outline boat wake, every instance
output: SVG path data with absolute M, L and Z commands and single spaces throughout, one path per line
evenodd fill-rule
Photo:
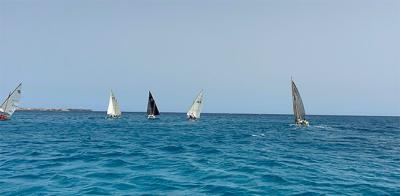
M 322 125 L 310 125 L 310 128 L 322 130 L 332 130 L 336 129 L 330 126 L 321 124 Z
M 265 137 L 265 134 L 251 134 L 252 137 Z

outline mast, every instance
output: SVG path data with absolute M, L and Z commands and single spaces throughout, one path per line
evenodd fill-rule
M 296 124 L 298 118 L 296 106 L 295 99 L 294 85 L 295 85 L 291 77 L 291 84 L 292 100 L 292 108 L 293 106 L 294 120 Z

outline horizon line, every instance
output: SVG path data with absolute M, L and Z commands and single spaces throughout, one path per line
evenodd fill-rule
M 363 117 L 400 117 L 400 115 L 371 115 L 351 114 L 306 114 L 306 116 L 342 116 Z M 240 115 L 294 115 L 290 113 L 274 113 L 276 114 L 270 113 L 245 113 L 235 112 L 231 113 L 225 112 L 202 112 L 202 114 L 219 114 Z M 62 109 L 81 110 L 88 110 L 86 111 L 40 111 L 43 112 L 102 112 L 106 113 L 108 111 L 102 110 L 85 109 L 81 108 L 79 109 L 73 108 L 64 108 Z M 146 113 L 146 111 L 120 111 L 123 113 Z M 186 112 L 180 112 L 168 111 L 166 112 L 160 112 L 163 113 L 175 113 L 186 114 Z M 18 112 L 34 112 L 37 110 L 30 110 L 32 111 L 26 110 L 22 110 Z

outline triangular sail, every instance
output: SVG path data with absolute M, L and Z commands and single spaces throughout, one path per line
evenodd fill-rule
M 203 96 L 204 94 L 202 89 L 194 101 L 192 105 L 187 113 L 188 118 L 189 117 L 191 116 L 196 118 L 200 118 L 202 106 L 203 100 Z
M 120 116 L 121 114 L 120 108 L 117 100 L 114 95 L 112 91 L 111 91 L 110 95 L 108 108 L 107 113 L 107 115 L 114 116 Z
M 147 113 L 149 115 L 159 115 L 160 113 L 158 109 L 155 101 L 150 91 L 149 92 L 149 96 L 148 100 Z
M 305 111 L 303 103 L 301 97 L 297 88 L 293 80 L 292 81 L 292 93 L 293 105 L 293 109 L 295 121 L 297 123 L 305 120 Z
M 4 112 L 5 113 L 9 116 L 11 117 L 17 108 L 18 107 L 21 96 L 21 88 L 22 84 L 19 84 L 14 91 L 12 91 L 0 107 L 0 112 Z

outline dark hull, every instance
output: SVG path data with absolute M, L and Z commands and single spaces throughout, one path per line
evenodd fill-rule
M 121 118 L 121 115 L 107 115 L 106 118 L 109 119 L 116 119 Z
M 0 113 L 0 121 L 10 120 L 10 116 L 4 113 Z

